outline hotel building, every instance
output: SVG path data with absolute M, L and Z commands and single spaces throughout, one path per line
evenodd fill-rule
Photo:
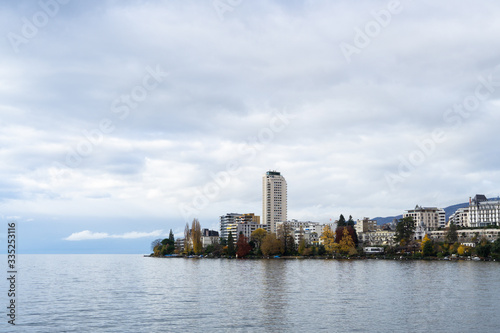
M 263 177 L 263 206 L 262 223 L 267 225 L 269 232 L 276 233 L 276 223 L 287 221 L 287 184 L 285 179 L 278 171 L 268 171 Z

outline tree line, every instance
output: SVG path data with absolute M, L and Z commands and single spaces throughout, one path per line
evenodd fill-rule
M 329 225 L 325 226 L 320 236 L 313 234 L 313 241 L 306 239 L 304 231 L 301 227 L 296 238 L 294 228 L 287 222 L 281 224 L 278 228 L 276 233 L 271 233 L 261 228 L 254 230 L 248 238 L 242 233 L 234 236 L 230 231 L 227 239 L 221 238 L 217 241 L 203 247 L 200 222 L 195 218 L 190 225 L 186 224 L 184 234 L 184 241 L 175 240 L 171 229 L 168 238 L 153 240 L 151 247 L 153 256 L 163 256 L 172 254 L 185 255 L 203 255 L 213 257 L 236 257 L 240 258 L 251 257 L 286 256 L 357 256 L 362 254 L 362 249 L 358 247 L 358 238 L 351 215 L 347 221 L 341 213 L 336 227 L 333 231 Z M 386 255 L 397 254 L 410 255 L 415 258 L 428 257 L 444 257 L 452 255 L 465 256 L 477 255 L 484 258 L 488 257 L 500 259 L 500 238 L 493 243 L 484 238 L 479 240 L 477 235 L 473 240 L 475 247 L 466 246 L 458 242 L 458 236 L 457 227 L 451 223 L 445 235 L 445 240 L 441 242 L 432 239 L 427 235 L 421 240 L 414 240 L 415 224 L 412 217 L 405 217 L 397 221 L 394 239 L 396 246 L 384 246 Z

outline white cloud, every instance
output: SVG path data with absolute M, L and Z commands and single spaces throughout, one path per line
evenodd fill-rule
M 122 234 L 111 234 L 99 232 L 93 232 L 88 230 L 84 230 L 84 231 L 73 233 L 69 236 L 63 239 L 65 240 L 72 241 L 92 240 L 112 238 L 117 239 L 133 239 L 149 237 L 160 237 L 162 234 L 162 230 L 157 230 L 150 232 L 129 232 Z

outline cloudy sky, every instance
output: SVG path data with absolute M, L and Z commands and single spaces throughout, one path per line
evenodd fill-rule
M 218 216 L 231 212 L 261 214 L 262 176 L 267 170 L 279 170 L 288 182 L 288 218 L 324 222 L 344 214 L 355 218 L 396 215 L 418 204 L 443 207 L 462 202 L 477 193 L 499 196 L 500 50 L 500 4 L 496 1 L 469 2 L 445 1 L 251 1 L 245 0 L 165 1 L 6 1 L 0 4 L 1 53 L 0 72 L 0 196 L 1 238 L 6 239 L 7 221 L 17 221 L 20 252 L 29 253 L 149 253 L 149 243 L 172 230 L 180 236 L 186 223 L 196 217 L 206 228 L 218 228 Z

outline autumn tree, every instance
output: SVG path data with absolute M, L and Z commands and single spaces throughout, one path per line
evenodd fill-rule
M 462 245 L 460 245 L 457 249 L 457 254 L 461 256 L 470 254 L 470 247 Z
M 236 247 L 236 254 L 239 258 L 243 258 L 250 253 L 251 249 L 251 247 L 248 242 L 248 238 L 244 236 L 245 235 L 241 232 L 240 232 Z
M 257 229 L 251 233 L 250 239 L 254 242 L 255 246 L 256 250 L 257 248 L 257 253 L 261 250 L 261 246 L 263 241 L 267 234 L 267 232 L 266 230 L 262 228 L 259 228 Z
M 298 251 L 299 255 L 304 255 L 306 248 L 306 243 L 304 238 L 303 238 L 301 239 L 300 239 L 298 247 Z
M 261 250 L 264 256 L 274 255 L 283 253 L 282 245 L 281 241 L 277 239 L 276 234 L 272 233 L 268 233 L 263 240 L 261 247 Z
M 342 227 L 337 227 L 335 231 L 335 239 L 336 243 L 340 243 L 344 235 L 344 230 L 347 230 L 350 236 L 354 242 L 354 243 L 356 247 L 358 243 L 358 239 L 357 234 L 353 226 L 344 226 Z
M 415 224 L 413 219 L 414 218 L 410 216 L 408 217 L 400 218 L 396 226 L 396 230 L 394 238 L 396 242 L 400 243 L 400 245 L 403 241 L 404 243 L 408 244 L 412 237 L 415 230 Z
M 197 219 L 193 219 L 192 223 L 191 232 L 191 240 L 193 248 L 193 252 L 198 255 L 199 254 L 201 254 L 203 250 L 202 241 L 201 237 L 202 237 L 201 227 L 200 223 Z
M 151 250 L 154 251 L 156 247 L 161 246 L 162 244 L 162 239 L 155 239 L 151 244 Z
M 184 241 L 184 253 L 186 254 L 190 254 L 192 248 L 191 247 L 191 243 L 190 238 L 191 240 L 191 234 L 190 230 L 189 225 L 187 222 L 185 227 L 184 234 L 185 238 Z
M 228 235 L 227 244 L 227 254 L 230 256 L 234 256 L 236 252 L 235 249 L 234 240 L 231 230 Z
M 422 240 L 421 247 L 422 251 L 424 247 L 426 242 L 432 241 L 431 240 L 427 234 L 425 234 L 424 239 Z
M 290 255 L 294 253 L 295 251 L 295 242 L 293 233 L 293 229 L 289 223 L 285 222 L 283 222 L 278 228 L 278 233 L 277 238 L 281 241 L 284 255 Z
M 338 244 L 335 243 L 335 235 L 330 226 L 326 225 L 323 230 L 323 232 L 319 239 L 321 239 L 325 249 L 328 254 L 332 254 L 336 252 L 338 249 Z
M 350 234 L 348 228 L 343 228 L 343 234 L 342 238 L 338 244 L 339 246 L 339 251 L 344 254 L 350 254 L 354 252 L 353 249 L 355 250 L 355 245 L 351 235 Z

